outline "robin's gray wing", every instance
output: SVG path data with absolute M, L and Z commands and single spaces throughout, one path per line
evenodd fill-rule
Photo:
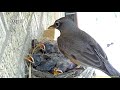
M 59 37 L 58 40 L 58 45 L 60 49 L 60 50 L 65 56 L 74 58 L 74 59 L 78 60 L 83 63 L 91 66 L 98 67 L 98 68 L 102 66 L 103 66 L 101 60 L 97 54 L 96 53 L 93 47 L 87 43 L 86 43 L 83 41 L 76 41 L 72 40 L 70 41 L 67 37 L 67 42 L 65 38 L 63 38 Z
M 58 39 L 58 44 L 59 48 L 63 51 L 62 52 L 66 54 L 66 56 L 71 57 L 75 59 L 80 61 L 82 63 L 93 67 L 101 70 L 105 72 L 106 74 L 114 76 L 112 75 L 120 75 L 110 64 L 107 59 L 107 57 L 105 53 L 97 42 L 90 36 L 85 33 L 86 34 L 82 34 L 85 36 L 80 37 L 79 35 L 77 38 L 77 34 L 75 38 L 71 38 L 67 37 L 66 38 L 60 37 Z M 85 39 L 82 39 L 83 38 Z
M 81 34 L 82 33 L 83 34 L 79 36 L 77 35 L 79 39 L 80 40 L 84 41 L 82 42 L 86 44 L 86 46 L 87 50 L 91 50 L 91 52 L 94 51 L 96 51 L 94 52 L 98 54 L 96 55 L 100 55 L 98 56 L 105 58 L 103 59 L 108 60 L 106 53 L 105 53 L 101 47 L 90 35 L 85 32 L 81 30 L 79 30 Z M 77 43 L 80 44 L 82 43 Z M 82 39 L 83 38 L 85 39 Z

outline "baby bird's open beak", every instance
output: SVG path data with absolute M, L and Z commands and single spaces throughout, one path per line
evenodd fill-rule
M 60 69 L 55 67 L 53 71 L 53 75 L 55 76 L 63 73 L 61 69 L 60 71 Z

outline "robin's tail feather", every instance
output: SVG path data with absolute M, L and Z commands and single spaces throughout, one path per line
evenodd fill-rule
M 104 72 L 112 78 L 120 78 L 120 73 L 107 61 L 104 62 L 106 69 L 107 70 L 103 70 Z

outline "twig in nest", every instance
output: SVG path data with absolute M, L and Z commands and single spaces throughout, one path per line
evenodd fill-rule
M 31 78 L 31 61 L 29 64 L 29 78 Z
M 29 78 L 31 78 L 31 66 L 32 68 L 31 63 L 34 63 L 34 59 L 33 59 L 32 55 L 29 55 L 24 59 L 27 60 L 29 63 L 28 69 L 29 73 Z

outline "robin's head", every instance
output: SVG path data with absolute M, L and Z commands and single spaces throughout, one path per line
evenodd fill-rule
M 53 28 L 51 29 L 55 28 L 59 30 L 61 32 L 65 31 L 66 30 L 71 30 L 75 24 L 72 20 L 66 17 L 61 17 L 63 18 L 57 19 L 54 23 L 54 24 L 49 27 L 48 28 L 48 29 Z

